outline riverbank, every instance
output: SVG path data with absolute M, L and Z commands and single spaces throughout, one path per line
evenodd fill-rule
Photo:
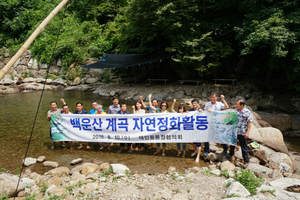
M 170 199 L 174 200 L 195 199 L 221 199 L 225 198 L 232 199 L 300 199 L 299 193 L 291 192 L 284 189 L 292 185 L 300 185 L 299 175 L 289 175 L 289 177 L 280 177 L 278 172 L 275 176 L 265 176 L 259 179 L 257 172 L 245 171 L 229 162 L 230 161 L 226 161 L 200 168 L 198 167 L 189 168 L 182 173 L 178 172 L 175 167 L 170 166 L 164 174 L 157 173 L 153 174 L 139 174 L 130 170 L 127 166 L 120 164 L 111 164 L 103 162 L 99 160 L 95 163 L 80 164 L 81 158 L 71 161 L 77 166 L 70 170 L 68 167 L 57 167 L 57 162 L 45 161 L 45 157 L 37 159 L 42 162 L 44 166 L 51 166 L 54 168 L 44 174 L 35 173 L 28 169 L 22 174 L 20 183 L 16 194 L 16 188 L 18 176 L 7 173 L 0 173 L 0 198 L 11 197 L 16 196 L 19 200 L 27 198 L 28 199 L 83 199 Z M 240 177 L 247 178 L 244 180 Z

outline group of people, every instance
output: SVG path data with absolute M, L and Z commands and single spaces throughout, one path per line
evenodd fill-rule
M 168 111 L 169 106 L 166 101 L 161 101 L 159 108 L 157 99 L 152 99 L 152 94 L 148 95 L 149 104 L 147 107 L 143 100 L 143 95 L 138 99 L 132 107 L 133 111 L 133 114 L 145 114 L 146 110 L 150 113 L 165 113 L 174 112 L 183 113 L 197 111 L 197 112 L 208 111 L 208 112 L 225 110 L 229 108 L 224 96 L 225 95 L 220 95 L 221 102 L 217 102 L 218 96 L 217 92 L 212 92 L 210 96 L 210 101 L 205 104 L 204 108 L 200 108 L 199 99 L 193 99 L 191 102 L 193 107 L 187 112 L 184 105 L 180 104 L 176 112 L 174 108 L 177 99 L 174 99 L 170 111 Z M 235 110 L 238 115 L 238 127 L 237 131 L 238 133 L 237 138 L 241 146 L 245 169 L 248 165 L 249 161 L 248 155 L 247 140 L 251 126 L 251 113 L 245 106 L 245 102 L 243 98 L 238 98 L 236 102 L 236 106 Z M 92 102 L 92 109 L 88 112 L 83 109 L 83 102 L 76 102 L 76 110 L 73 114 L 116 114 L 126 115 L 131 114 L 127 109 L 127 105 L 124 103 L 119 104 L 119 99 L 113 96 L 112 101 L 113 104 L 109 106 L 107 113 L 103 110 L 103 106 L 98 104 L 96 100 Z M 63 99 L 61 101 L 63 105 L 61 109 L 57 109 L 57 102 L 54 101 L 50 102 L 51 110 L 48 111 L 47 120 L 50 121 L 51 115 L 54 114 L 72 114 L 69 110 L 69 107 Z M 201 143 L 193 143 L 194 152 L 191 154 L 191 158 L 196 156 L 195 162 L 199 162 L 201 147 Z M 186 143 L 178 143 L 177 148 L 178 152 L 177 156 L 185 157 L 186 153 Z M 228 153 L 228 144 L 222 144 L 223 148 L 223 154 L 231 158 L 234 154 L 235 146 L 230 146 L 229 156 Z M 129 148 L 129 153 L 135 150 L 144 150 L 144 143 L 136 143 L 134 149 L 132 143 L 127 143 Z M 67 144 L 60 143 L 63 148 L 74 149 L 74 142 L 64 142 Z M 204 142 L 204 156 L 207 156 L 209 152 L 209 142 Z M 154 154 L 158 154 L 161 152 L 160 148 L 161 144 L 157 142 Z M 162 156 L 165 156 L 166 144 L 162 142 Z M 123 153 L 125 144 L 124 143 L 120 143 L 120 148 L 118 153 Z M 51 149 L 55 149 L 55 144 L 51 139 Z M 104 144 L 100 142 L 100 150 L 103 150 Z M 90 149 L 89 143 L 86 141 L 86 149 Z M 82 142 L 79 142 L 79 149 L 83 148 Z M 107 149 L 110 150 L 111 143 L 107 143 Z M 149 149 L 153 149 L 155 144 L 151 143 Z M 181 152 L 181 144 L 182 146 L 183 152 Z M 51 129 L 50 131 L 50 139 L 51 137 Z

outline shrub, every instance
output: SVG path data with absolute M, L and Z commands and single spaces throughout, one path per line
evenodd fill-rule
M 259 187 L 262 183 L 264 181 L 262 177 L 256 178 L 252 171 L 248 170 L 242 170 L 241 174 L 235 173 L 234 179 L 239 182 L 253 195 L 257 193 L 257 187 Z

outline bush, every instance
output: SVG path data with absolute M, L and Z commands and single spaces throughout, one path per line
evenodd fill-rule
M 253 173 L 253 172 L 248 169 L 249 170 L 242 170 L 241 174 L 235 173 L 234 179 L 239 182 L 253 195 L 257 193 L 257 187 L 259 187 L 262 183 L 264 181 L 262 177 L 256 178 L 256 177 Z

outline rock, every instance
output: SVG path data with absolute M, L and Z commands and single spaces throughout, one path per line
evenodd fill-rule
M 260 126 L 263 127 L 272 127 L 269 123 L 263 120 L 257 120 Z
M 217 165 L 210 165 L 207 167 L 211 170 L 213 170 L 217 169 L 216 166 Z
M 283 178 L 283 176 L 281 172 L 277 169 L 274 169 L 272 173 L 271 174 L 271 178 L 275 178 L 278 179 L 279 178 Z
M 209 153 L 208 154 L 205 159 L 205 160 L 212 161 L 213 161 L 213 162 L 218 160 L 217 154 L 211 152 Z
M 197 173 L 201 171 L 201 169 L 200 168 L 195 166 L 196 167 L 191 168 L 190 171 L 194 173 Z
M 168 170 L 168 173 L 171 174 L 175 173 L 176 172 L 176 168 L 172 166 L 170 166 Z
M 51 196 L 56 196 L 60 197 L 68 194 L 66 189 L 60 186 L 56 187 L 57 186 L 53 185 L 51 186 L 46 190 L 46 194 L 48 194 L 49 196 L 53 195 Z
M 73 86 L 79 85 L 80 83 L 80 78 L 78 77 L 76 77 L 73 82 L 72 85 Z
M 114 96 L 115 95 L 115 91 L 111 91 L 109 94 L 111 95 L 109 96 Z
M 183 181 L 185 179 L 184 176 L 177 176 L 175 180 L 178 181 Z
M 269 160 L 269 156 L 267 156 L 265 150 L 259 149 L 253 149 L 252 152 L 253 152 L 253 156 L 257 157 L 261 162 L 263 165 L 266 164 Z
M 34 70 L 38 69 L 38 63 L 36 59 L 30 59 L 29 63 L 28 64 L 28 68 L 30 69 L 34 69 Z
M 299 179 L 291 178 L 279 178 L 281 179 L 277 179 L 273 181 L 269 182 L 270 186 L 277 188 L 285 189 L 283 188 L 293 185 L 300 185 L 300 181 Z
M 47 185 L 49 186 L 53 185 L 58 186 L 60 186 L 62 182 L 61 178 L 57 177 L 53 177 L 51 178 L 47 181 Z
M 107 163 L 102 163 L 99 167 L 101 171 L 108 171 L 110 168 L 110 164 L 106 162 Z
M 58 74 L 60 70 L 58 66 L 50 66 L 49 70 L 49 74 Z
M 60 78 L 55 80 L 51 83 L 54 85 L 64 85 L 64 82 L 62 78 Z
M 300 174 L 300 161 L 296 160 L 293 160 L 293 165 L 292 163 L 294 173 L 296 174 Z
M 73 185 L 80 182 L 84 181 L 86 178 L 87 177 L 83 174 L 78 173 L 80 172 L 74 172 L 76 173 L 72 174 L 70 182 L 70 185 Z
M 269 127 L 271 128 L 258 128 L 258 130 L 260 133 L 263 139 L 263 143 L 267 145 L 269 147 L 283 153 L 289 154 L 288 150 L 284 142 L 282 133 L 278 129 Z
M 28 69 L 27 70 L 27 66 L 23 65 L 19 65 L 19 67 L 18 65 L 16 70 L 18 74 L 27 73 Z
M 261 120 L 261 119 L 260 115 L 255 112 L 252 112 L 252 113 L 256 119 L 257 120 Z
M 259 164 L 260 162 L 258 158 L 254 157 L 253 156 L 250 160 L 250 163 Z
M 256 127 L 257 126 L 251 126 L 251 128 L 249 134 L 249 139 L 251 139 L 253 141 L 259 142 L 259 143 L 263 142 L 263 139 L 260 134 Z
M 216 153 L 215 152 L 219 151 L 219 148 L 216 146 L 210 145 L 209 148 L 210 148 L 210 152 Z
M 241 146 L 238 151 L 235 151 L 234 156 L 239 159 L 242 160 L 243 159 L 242 155 Z
M 23 160 L 23 165 L 25 166 L 29 166 L 35 164 L 36 164 L 37 160 L 38 159 L 34 158 L 28 157 L 30 158 L 25 158 L 27 159 Z
M 20 180 L 20 184 L 24 185 L 24 186 L 29 188 L 36 184 L 36 181 L 32 179 L 28 178 L 24 177 L 26 178 L 23 178 Z
M 85 82 L 85 83 L 90 84 L 96 83 L 97 81 L 97 79 L 95 78 L 88 78 Z
M 56 64 L 57 66 L 62 67 L 62 63 L 61 59 L 58 59 L 57 63 Z
M 24 78 L 22 82 L 25 83 L 29 83 L 36 82 L 36 78 L 30 77 L 28 78 Z
M 250 192 L 242 185 L 238 182 L 234 181 L 236 182 L 234 182 L 230 185 L 226 191 L 226 196 L 235 195 L 239 196 L 240 197 L 244 197 L 244 198 L 248 196 L 250 196 Z
M 99 171 L 99 166 L 95 164 L 91 163 L 84 163 L 81 167 L 81 173 L 85 175 L 87 175 L 97 172 L 95 171 Z
M 20 57 L 14 64 L 13 67 L 14 69 L 17 68 L 18 65 L 20 61 Z
M 72 160 L 70 164 L 73 165 L 75 165 L 79 163 L 83 162 L 82 158 L 77 158 L 79 159 Z
M 111 165 L 113 172 L 113 173 L 118 174 L 123 173 L 121 174 L 126 174 L 126 171 L 130 172 L 130 170 L 127 166 L 120 164 L 111 164 Z
M 96 190 L 98 185 L 97 183 L 89 183 L 85 185 L 80 188 L 80 193 L 85 194 L 87 194 Z
M 24 79 L 23 77 L 18 77 L 17 82 L 16 80 L 16 84 L 22 84 Z
M 43 164 L 44 167 L 50 167 L 54 168 L 58 167 L 58 163 L 53 161 L 45 161 Z
M 58 167 L 56 168 L 51 170 L 47 172 L 48 175 L 60 177 L 63 176 L 69 176 L 70 171 L 68 167 Z
M 95 69 L 91 68 L 89 74 L 92 76 L 90 77 L 97 78 L 102 78 L 102 76 L 104 72 L 104 70 L 102 69 Z
M 249 169 L 254 172 L 255 175 L 258 176 L 269 177 L 272 173 L 273 170 L 269 168 L 258 164 L 250 163 L 249 162 L 248 169 Z
M 255 99 L 249 99 L 247 100 L 246 101 L 246 105 L 251 107 L 253 111 L 256 111 L 258 106 L 257 107 L 257 102 L 259 102 Z
M 38 76 L 41 78 L 43 78 L 45 76 L 46 72 L 46 70 L 44 70 L 40 69 L 38 72 Z
M 214 169 L 216 170 L 213 170 L 210 172 L 217 176 L 220 176 L 221 175 L 221 171 L 218 169 Z
M 46 158 L 45 156 L 40 156 L 37 160 L 37 162 L 44 162 Z
M 286 114 L 282 113 L 283 114 L 274 114 L 263 112 L 258 112 L 260 111 L 256 112 L 261 116 L 262 120 L 266 121 L 272 126 L 279 129 L 282 132 L 286 131 L 290 129 L 291 129 L 292 125 L 292 120 L 290 116 Z
M 10 85 L 14 83 L 14 81 L 10 78 L 3 78 L 5 79 L 1 80 L 0 84 L 5 85 Z
M 11 175 L 3 173 L 1 174 L 0 175 L 0 198 L 3 198 L 3 200 L 5 196 L 3 195 L 8 195 L 10 197 L 15 195 L 16 190 L 19 177 L 14 175 Z M 17 193 L 25 189 L 25 185 L 21 183 L 18 188 L 17 191 Z
M 181 91 L 178 91 L 172 94 L 172 98 L 175 99 L 181 99 L 185 97 L 185 94 L 183 90 L 179 90 Z
M 157 192 L 156 192 L 153 199 L 171 199 L 172 197 L 172 192 L 170 191 L 159 191 Z
M 220 168 L 221 171 L 225 170 L 229 171 L 233 171 L 235 167 L 236 166 L 228 161 L 225 161 L 221 163 Z
M 280 172 L 292 172 L 292 162 L 291 158 L 287 155 L 283 153 L 277 152 L 270 154 L 269 165 L 269 167 L 273 169 L 278 169 L 283 171 Z M 288 165 L 289 167 L 285 166 Z M 289 171 L 284 171 L 287 170 Z
M 94 174 L 89 174 L 86 178 L 86 179 L 97 180 L 99 179 L 97 178 L 99 178 L 97 173 L 92 173 Z

